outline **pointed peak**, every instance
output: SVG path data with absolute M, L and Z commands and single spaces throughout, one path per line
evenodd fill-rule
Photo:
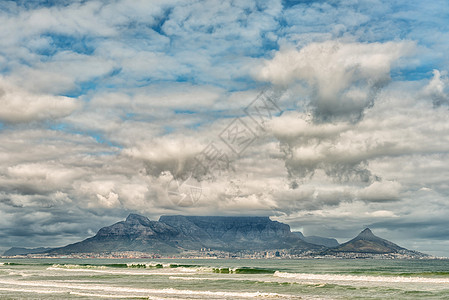
M 358 236 L 359 237 L 375 237 L 375 236 L 369 228 L 365 228 Z

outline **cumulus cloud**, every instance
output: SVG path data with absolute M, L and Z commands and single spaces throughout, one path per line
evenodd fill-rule
M 123 154 L 128 155 L 134 158 L 148 162 L 148 173 L 158 176 L 164 171 L 170 171 L 173 176 L 182 176 L 187 172 L 193 169 L 195 164 L 195 156 L 203 150 L 201 145 L 198 145 L 197 140 L 170 136 L 156 139 L 143 143 L 138 143 L 134 147 L 124 150 Z
M 395 201 L 400 199 L 400 193 L 401 187 L 400 183 L 391 181 L 385 182 L 378 181 L 373 183 L 367 187 L 361 190 L 357 193 L 357 197 L 363 200 L 376 202 L 391 201 Z
M 428 85 L 424 88 L 424 92 L 425 96 L 430 96 L 436 106 L 449 103 L 449 79 L 446 71 L 441 72 L 438 70 L 433 70 L 433 78 L 429 81 Z
M 286 85 L 298 81 L 305 83 L 309 90 L 310 103 L 317 118 L 322 120 L 347 119 L 356 120 L 360 119 L 364 109 L 372 105 L 377 91 L 390 80 L 390 70 L 397 59 L 412 52 L 415 47 L 415 42 L 349 43 L 337 41 L 327 41 L 320 43 L 312 43 L 299 50 L 293 49 L 283 49 L 276 54 L 273 59 L 266 61 L 264 67 L 258 72 L 257 77 L 262 80 L 266 80 L 276 84 Z
M 55 119 L 67 116 L 81 106 L 76 100 L 71 98 L 58 96 L 31 93 L 7 82 L 4 78 L 0 78 L 0 104 L 2 108 L 0 111 L 0 121 L 8 123 L 18 123 L 50 119 Z

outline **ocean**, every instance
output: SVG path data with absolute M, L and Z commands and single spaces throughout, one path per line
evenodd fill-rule
M 363 259 L 346 260 L 328 259 L 289 260 L 203 259 L 159 259 L 155 260 L 143 259 L 0 259 L 0 299 L 190 299 L 387 299 L 449 299 L 449 260 L 385 260 Z

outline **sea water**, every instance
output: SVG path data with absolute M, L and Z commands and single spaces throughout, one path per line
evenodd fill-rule
M 371 259 L 349 260 L 326 259 L 304 260 L 257 260 L 160 259 L 156 260 L 138 259 L 0 259 L 0 299 L 189 299 L 386 299 L 449 299 L 449 260 L 377 260 Z

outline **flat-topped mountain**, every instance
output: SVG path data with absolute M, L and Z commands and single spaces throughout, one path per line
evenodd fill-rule
M 387 240 L 381 238 L 373 234 L 369 228 L 366 228 L 358 235 L 353 239 L 336 247 L 328 249 L 324 252 L 325 254 L 348 253 L 360 253 L 377 254 L 400 253 L 415 255 L 425 255 L 418 252 L 408 250 L 393 243 Z
M 281 249 L 312 250 L 323 250 L 322 246 L 307 243 L 291 232 L 289 225 L 270 220 L 269 217 L 211 217 L 189 216 L 162 216 L 159 221 L 151 221 L 146 217 L 131 213 L 125 220 L 100 229 L 96 235 L 83 241 L 49 251 L 56 254 L 117 251 L 136 251 L 169 254 L 178 253 L 184 250 L 198 250 L 205 248 L 227 251 Z
M 196 241 L 200 242 L 207 248 L 219 249 L 238 250 L 244 249 L 253 250 L 278 249 L 297 247 L 308 249 L 318 248 L 303 241 L 290 231 L 289 225 L 270 220 L 269 217 L 225 217 L 181 216 L 162 216 L 159 221 L 169 225 L 180 230 L 182 234 L 193 237 Z
M 146 217 L 136 214 L 131 214 L 124 220 L 100 229 L 96 235 L 79 242 L 55 249 L 41 248 L 34 249 L 18 248 L 12 248 L 6 251 L 4 255 L 23 255 L 37 253 L 57 254 L 98 253 L 128 251 L 135 251 L 165 255 L 175 254 L 190 250 L 199 251 L 204 248 L 229 252 L 277 250 L 286 249 L 291 255 L 303 255 L 305 251 L 311 255 L 334 255 L 346 258 L 347 253 L 363 253 L 363 255 L 378 254 L 404 254 L 409 257 L 422 257 L 427 255 L 417 252 L 408 250 L 382 238 L 375 236 L 369 228 L 362 231 L 357 237 L 341 245 L 334 239 L 315 236 L 306 238 L 301 232 L 292 232 L 289 225 L 272 220 L 268 217 L 234 217 L 212 216 L 185 216 L 179 215 L 161 216 L 159 221 L 152 221 Z

